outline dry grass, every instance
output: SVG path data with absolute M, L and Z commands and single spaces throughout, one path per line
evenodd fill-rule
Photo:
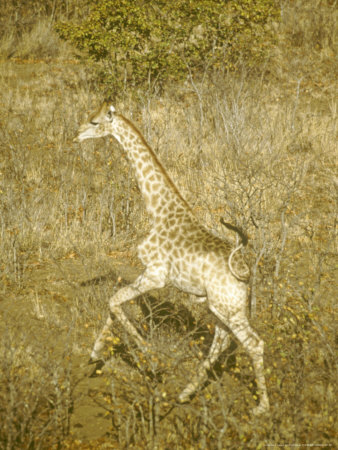
M 73 53 L 70 47 L 66 43 L 59 40 L 57 35 L 53 28 L 53 24 L 46 18 L 42 18 L 33 25 L 31 29 L 22 32 L 20 37 L 16 36 L 14 32 L 6 34 L 2 39 L 0 45 L 0 54 L 2 58 L 8 58 L 31 59 L 40 60 L 46 58 L 50 59 L 54 58 L 69 59 Z
M 0 443 L 5 448 L 131 448 L 261 448 L 267 445 L 315 444 L 329 447 L 335 444 L 334 431 L 336 363 L 334 357 L 335 334 L 336 178 L 335 170 L 337 123 L 334 67 L 331 56 L 335 43 L 333 2 L 284 2 L 279 45 L 272 58 L 268 73 L 258 77 L 229 75 L 203 85 L 192 80 L 159 96 L 140 94 L 138 100 L 124 99 L 116 107 L 137 123 L 192 206 L 197 216 L 218 234 L 225 234 L 218 221 L 221 215 L 245 228 L 251 237 L 246 256 L 254 273 L 251 286 L 256 313 L 251 320 L 266 342 L 266 373 L 272 409 L 270 418 L 253 419 L 248 414 L 256 399 L 250 362 L 240 348 L 224 356 L 211 375 L 208 383 L 188 405 L 176 405 L 175 397 L 207 350 L 213 335 L 213 318 L 200 307 L 191 311 L 187 297 L 170 289 L 126 307 L 155 348 L 153 356 L 139 355 L 117 324 L 113 361 L 101 378 L 87 379 L 87 354 L 107 313 L 107 297 L 142 270 L 135 257 L 136 243 L 150 228 L 134 176 L 118 144 L 109 139 L 77 145 L 71 142 L 79 125 L 101 100 L 84 65 L 49 58 L 69 59 L 68 50 L 55 50 L 56 40 L 42 19 L 26 33 L 37 33 L 36 40 L 24 39 L 17 48 L 23 58 L 48 57 L 44 62 L 6 61 L 0 65 L 0 280 Z M 0 42 L 1 56 L 10 57 L 10 29 Z M 305 4 L 317 7 L 314 14 Z M 176 300 L 175 306 L 170 306 L 167 299 Z M 328 25 L 320 32 L 322 21 Z

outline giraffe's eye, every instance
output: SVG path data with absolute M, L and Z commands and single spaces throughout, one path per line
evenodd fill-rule
M 108 110 L 107 115 L 108 119 L 110 119 L 111 120 L 113 116 L 113 115 L 111 110 Z

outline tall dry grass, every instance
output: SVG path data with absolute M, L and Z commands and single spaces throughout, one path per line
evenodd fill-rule
M 254 419 L 248 415 L 256 396 L 250 361 L 240 348 L 224 355 L 190 405 L 177 406 L 175 397 L 208 350 L 213 334 L 213 318 L 201 307 L 191 310 L 188 298 L 170 289 L 126 307 L 155 350 L 152 355 L 140 355 L 118 324 L 110 351 L 115 355 L 100 380 L 82 380 L 88 372 L 83 363 L 107 313 L 107 298 L 142 269 L 135 259 L 136 242 L 150 229 L 134 176 L 118 144 L 109 138 L 77 145 L 72 141 L 79 125 L 102 99 L 85 65 L 49 59 L 64 53 L 53 53 L 53 38 L 46 27 L 41 35 L 47 60 L 33 64 L 11 60 L 1 63 L 0 120 L 0 317 L 0 440 L 4 448 L 40 448 L 112 445 L 146 448 L 261 448 L 266 445 L 334 445 L 334 425 L 336 362 L 334 357 L 335 331 L 336 179 L 335 168 L 337 117 L 333 64 L 330 55 L 335 43 L 333 2 L 283 2 L 280 44 L 271 58 L 271 68 L 260 76 L 229 74 L 204 84 L 192 79 L 163 93 L 121 99 L 116 107 L 139 126 L 201 221 L 221 236 L 226 233 L 219 223 L 220 216 L 245 228 L 251 239 L 245 255 L 251 267 L 252 323 L 266 341 L 266 374 L 272 409 L 270 418 Z M 39 56 L 39 50 L 27 40 L 23 58 Z M 319 24 L 327 20 L 328 27 L 319 34 Z M 1 49 L 9 34 L 2 36 Z

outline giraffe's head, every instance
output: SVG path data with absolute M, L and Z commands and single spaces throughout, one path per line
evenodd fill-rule
M 80 142 L 86 139 L 97 138 L 105 136 L 114 134 L 114 120 L 116 117 L 116 111 L 114 107 L 111 102 L 105 101 L 95 113 L 89 117 L 88 121 L 80 126 L 78 134 L 74 140 L 76 142 Z

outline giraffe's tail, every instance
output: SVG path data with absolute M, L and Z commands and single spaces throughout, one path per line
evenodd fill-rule
M 227 222 L 225 222 L 223 218 L 220 218 L 220 222 L 226 227 L 231 230 L 234 231 L 240 236 L 241 242 L 230 254 L 228 261 L 229 268 L 233 276 L 240 281 L 247 282 L 249 278 L 250 274 L 249 268 L 245 273 L 240 273 L 236 271 L 233 267 L 232 262 L 232 260 L 235 254 L 241 249 L 247 245 L 248 241 L 248 237 L 246 233 L 239 227 L 233 225 Z
M 248 237 L 246 233 L 239 227 L 231 224 L 227 222 L 222 218 L 220 218 L 220 223 L 229 229 L 236 232 L 240 237 L 241 239 L 241 244 L 242 246 L 246 246 L 248 242 Z
M 240 273 L 235 270 L 232 265 L 232 259 L 236 252 L 237 253 L 242 247 L 243 249 L 243 245 L 242 243 L 233 250 L 232 251 L 229 257 L 228 262 L 229 268 L 233 276 L 240 281 L 247 282 L 249 281 L 250 274 L 250 270 L 248 268 L 244 273 Z

